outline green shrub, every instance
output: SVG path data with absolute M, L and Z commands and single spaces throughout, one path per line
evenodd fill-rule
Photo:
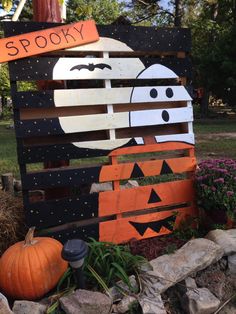
M 106 290 L 105 287 L 110 287 L 116 284 L 117 281 L 121 280 L 125 283 L 131 288 L 129 280 L 129 275 L 137 273 L 141 265 L 147 261 L 144 257 L 136 255 L 132 255 L 128 247 L 129 246 L 117 245 L 112 243 L 106 242 L 99 242 L 93 239 L 92 240 L 88 243 L 89 247 L 89 253 L 85 261 L 85 265 L 84 269 L 87 282 L 92 287 L 98 290 Z

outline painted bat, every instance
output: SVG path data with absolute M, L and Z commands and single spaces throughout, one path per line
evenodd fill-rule
M 110 65 L 103 63 L 96 64 L 90 63 L 88 65 L 84 64 L 77 65 L 71 68 L 70 71 L 76 70 L 80 70 L 79 71 L 83 69 L 86 69 L 90 71 L 94 71 L 94 69 L 99 68 L 97 69 L 102 69 L 107 68 L 111 70 L 113 68 Z

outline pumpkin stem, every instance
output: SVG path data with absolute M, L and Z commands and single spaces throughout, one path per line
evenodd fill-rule
M 33 239 L 34 235 L 35 227 L 31 227 L 31 229 L 30 227 L 25 237 L 25 239 L 24 244 L 27 245 L 32 245 L 33 243 Z

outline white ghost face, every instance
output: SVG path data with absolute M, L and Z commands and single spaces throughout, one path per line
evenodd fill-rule
M 115 129 L 186 122 L 192 121 L 192 109 L 190 105 L 184 108 L 158 109 L 152 109 L 122 112 L 113 113 L 113 109 L 116 104 L 136 103 L 138 108 L 139 103 L 182 101 L 190 102 L 191 98 L 183 86 L 147 86 L 111 88 L 110 80 L 115 79 L 175 79 L 178 77 L 173 71 L 162 65 L 158 64 L 154 64 L 146 69 L 139 58 L 109 58 L 107 53 L 103 53 L 103 58 L 97 58 L 90 57 L 80 58 L 60 58 L 56 64 L 53 71 L 53 79 L 61 79 L 62 75 L 65 80 L 89 79 L 105 80 L 105 88 L 100 88 L 57 90 L 54 91 L 54 102 L 56 107 L 65 106 L 86 106 L 107 105 L 107 113 L 99 114 L 75 116 L 59 117 L 60 126 L 65 133 L 72 133 L 104 130 L 109 130 L 109 139 L 97 141 L 87 141 L 75 142 L 72 144 L 78 147 L 97 149 L 108 149 L 112 150 L 128 143 L 132 138 L 127 138 L 117 139 L 115 133 Z M 81 50 L 95 51 L 99 47 L 104 51 L 110 51 L 113 46 L 116 51 L 133 51 L 127 45 L 117 40 L 106 38 L 101 38 L 99 42 L 82 46 Z M 163 136 L 155 136 L 156 142 L 171 141 L 182 141 L 194 144 L 193 134 L 191 133 L 180 136 L 175 135 Z M 144 144 L 144 138 L 134 138 L 137 144 Z

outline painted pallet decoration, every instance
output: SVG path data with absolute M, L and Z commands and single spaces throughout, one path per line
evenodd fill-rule
M 190 94 L 184 85 L 191 77 L 191 65 L 188 55 L 190 48 L 190 32 L 186 29 L 163 29 L 117 25 L 98 26 L 100 40 L 94 43 L 9 62 L 18 156 L 20 167 L 27 224 L 36 226 L 39 233 L 52 236 L 63 242 L 72 237 L 86 238 L 91 237 L 104 241 L 119 243 L 128 241 L 132 238 L 141 239 L 169 233 L 188 217 L 196 214 L 193 179 L 196 163 L 194 154 L 193 113 Z M 5 26 L 5 36 L 24 34 L 25 30 L 32 31 L 48 28 L 59 24 L 40 23 L 8 22 Z M 30 191 L 41 190 L 46 192 L 55 189 L 59 190 L 67 187 L 67 193 L 35 201 L 30 196 Z M 46 88 L 39 90 L 21 91 L 22 81 L 44 81 Z M 92 183 L 108 183 L 110 190 L 89 194 Z M 140 185 L 123 190 L 123 185 L 130 180 L 136 180 Z M 34 163 L 41 163 L 41 169 L 36 171 L 31 170 Z M 54 162 L 54 167 L 44 169 L 43 163 Z M 63 168 L 60 160 L 65 160 Z M 72 165 L 67 165 L 66 161 L 70 161 Z

